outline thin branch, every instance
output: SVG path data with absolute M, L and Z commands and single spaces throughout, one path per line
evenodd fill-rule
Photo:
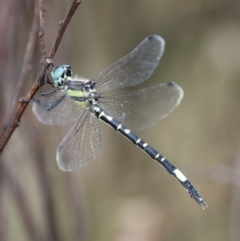
M 81 204 L 81 199 L 79 196 L 79 189 L 77 180 L 74 172 L 70 172 L 72 173 L 69 173 L 68 178 L 69 193 L 71 203 L 70 207 L 71 205 L 73 213 L 74 221 L 74 226 L 78 240 L 85 240 L 86 232 L 85 234 L 86 227 L 85 218 L 84 220 L 85 215 L 82 203 Z
M 38 40 L 37 36 L 39 27 L 38 18 L 38 4 L 37 0 L 35 0 L 35 3 L 33 15 L 31 27 L 29 32 L 27 45 L 26 48 L 20 75 L 16 90 L 12 95 L 12 99 L 16 100 L 18 96 L 22 93 L 26 85 L 26 83 L 29 78 L 30 73 L 32 68 L 32 62 L 34 54 L 34 50 L 36 46 Z M 20 197 L 20 201 L 16 200 L 20 207 L 20 212 L 22 212 L 22 215 L 26 215 L 23 218 L 26 224 L 26 227 L 28 231 L 29 235 L 31 239 L 36 239 L 38 236 L 34 227 L 33 228 L 33 223 L 31 217 L 24 207 L 20 204 L 22 203 L 25 204 L 25 201 L 22 201 L 22 192 L 14 185 L 13 180 L 10 174 L 10 170 L 5 167 L 3 171 L 2 163 L 0 163 L 0 191 L 2 195 L 3 190 L 3 186 L 6 181 L 10 183 L 14 193 L 18 197 Z M 4 225 L 6 221 L 4 219 L 4 209 L 3 207 L 0 215 L 1 217 L 1 224 L 0 239 L 4 241 L 4 232 L 6 228 Z M 13 113 L 17 105 L 17 101 L 13 101 L 13 104 L 11 109 L 11 113 Z M 0 202 L 4 202 L 1 197 L 0 197 Z M 2 205 L 0 205 L 2 207 L 3 203 L 1 203 Z M 17 190 L 17 193 L 14 192 Z M 10 180 L 7 179 L 10 178 Z
M 31 142 L 31 147 L 34 148 L 35 152 L 35 156 L 36 172 L 37 173 L 36 177 L 38 178 L 41 191 L 39 192 L 42 200 L 44 216 L 45 220 L 44 222 L 46 225 L 45 234 L 46 232 L 46 240 L 50 240 L 59 241 L 63 240 L 61 233 L 58 229 L 58 222 L 57 217 L 56 206 L 54 203 L 54 193 L 52 189 L 52 186 L 48 184 L 51 182 L 49 175 L 50 175 L 47 170 L 46 163 L 46 158 L 44 158 L 44 152 L 39 147 L 42 142 L 42 138 L 34 138 L 35 134 L 36 133 L 30 132 L 27 133 L 30 134 L 29 138 L 34 141 Z
M 42 193 L 44 205 L 44 210 L 46 214 L 46 221 L 48 229 L 48 237 L 46 237 L 50 240 L 60 241 L 61 237 L 57 229 L 56 220 L 55 208 L 52 194 L 49 184 L 48 186 L 49 180 L 49 176 L 47 175 L 45 163 L 44 159 L 42 156 L 42 152 L 41 152 L 37 149 L 36 157 L 38 158 L 37 165 L 38 163 L 37 172 L 39 174 L 39 178 L 41 186 L 43 192 Z M 45 11 L 44 0 L 39 0 L 39 12 L 40 26 L 40 30 L 39 34 L 41 45 L 41 64 L 43 65 L 46 58 L 46 54 L 45 33 L 45 22 L 44 15 Z M 39 146 L 36 140 L 34 143 L 35 146 Z
M 42 192 L 42 196 L 44 208 L 45 216 L 44 215 L 46 225 L 48 230 L 47 231 L 49 240 L 59 241 L 63 239 L 62 238 L 58 229 L 57 221 L 56 206 L 54 203 L 54 200 L 53 193 L 49 184 L 50 183 L 50 179 L 46 169 L 46 164 L 44 159 L 42 156 L 42 151 L 41 153 L 38 147 L 37 149 L 37 154 L 39 154 L 37 163 L 37 173 L 39 174 L 38 179 L 39 177 Z
M 6 234 L 6 216 L 4 202 L 4 194 L 5 174 L 3 168 L 3 164 L 1 161 L 0 166 L 0 208 L 1 206 L 0 213 L 0 224 L 1 222 L 0 229 L 0 240 L 5 240 Z
M 39 75 L 35 81 L 32 87 L 26 97 L 19 100 L 18 106 L 15 114 L 13 117 L 11 122 L 4 133 L 0 143 L 0 153 L 2 152 L 4 148 L 14 131 L 20 124 L 20 119 L 24 112 L 29 102 L 37 91 L 38 90 L 40 81 L 44 78 L 45 71 L 47 70 L 50 64 L 47 60 L 46 60 L 41 70 Z M 60 26 L 56 39 L 52 48 L 49 55 L 49 56 L 51 60 L 54 56 L 56 52 L 64 33 L 74 13 L 79 5 L 82 1 L 83 0 L 74 0 L 72 4 L 66 17 L 63 22 Z
M 72 17 L 78 6 L 82 1 L 83 0 L 74 0 L 70 9 L 65 19 L 66 20 L 64 20 L 60 22 L 60 26 L 58 34 L 53 46 L 52 50 L 50 52 L 49 57 L 52 59 L 54 56 L 62 38 L 65 31 Z M 49 67 L 49 64 L 48 65 Z
M 239 159 L 240 161 L 240 149 L 239 147 L 235 158 L 234 159 L 232 170 L 232 173 L 228 173 L 231 175 L 229 175 L 230 181 L 231 179 L 233 183 L 237 183 L 239 185 L 232 185 L 232 193 L 230 201 L 229 222 L 230 226 L 229 235 L 229 240 L 234 241 L 240 240 L 239 239 L 240 232 L 238 227 L 238 223 L 240 219 L 239 217 L 240 211 L 239 211 L 240 191 L 240 184 L 239 180 L 240 168 Z
M 33 220 L 33 216 L 29 208 L 29 204 L 26 198 L 26 194 L 25 196 L 21 186 L 20 183 L 15 180 L 16 179 L 11 172 L 10 168 L 8 168 L 5 164 L 4 169 L 4 174 L 7 181 L 5 181 L 5 185 L 8 185 L 14 196 L 16 201 L 16 205 L 20 208 L 17 209 L 20 211 L 22 217 L 25 224 L 26 230 L 29 236 L 30 240 L 38 241 L 43 240 L 41 236 L 41 232 L 40 231 L 34 223 Z
M 14 100 L 16 100 L 18 96 L 22 94 L 26 85 L 26 83 L 29 78 L 32 68 L 32 62 L 34 54 L 34 50 L 36 46 L 38 38 L 37 39 L 37 34 L 39 29 L 38 16 L 38 4 L 37 0 L 35 0 L 34 14 L 33 17 L 32 24 L 31 28 L 29 32 L 28 42 L 26 48 L 20 75 L 17 88 L 16 89 L 16 93 L 12 94 L 15 96 L 12 96 Z M 14 103 L 12 109 L 12 114 L 15 108 L 16 108 L 17 102 L 14 101 Z
M 46 10 L 45 8 L 44 1 L 45 0 L 39 0 L 39 13 L 40 25 L 40 29 L 39 34 L 41 45 L 41 53 L 42 57 L 40 63 L 43 65 L 46 58 L 46 52 L 45 35 L 45 23 L 44 14 Z

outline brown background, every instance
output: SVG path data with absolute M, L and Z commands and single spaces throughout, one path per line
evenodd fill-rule
M 240 5 L 239 1 L 206 0 L 200 1 L 181 0 L 177 1 L 161 0 L 85 0 L 75 14 L 68 28 L 54 60 L 55 64 L 70 64 L 76 74 L 92 79 L 104 68 L 129 52 L 149 34 L 158 34 L 166 40 L 166 47 L 163 59 L 148 83 L 150 85 L 162 82 L 173 81 L 181 85 L 185 93 L 182 103 L 173 113 L 156 125 L 138 134 L 175 164 L 196 186 L 210 207 L 204 211 L 190 198 L 183 188 L 156 163 L 141 151 L 106 125 L 101 122 L 102 144 L 101 153 L 96 160 L 87 166 L 70 173 L 65 173 L 59 170 L 55 160 L 56 148 L 71 127 L 46 126 L 38 122 L 32 112 L 30 104 L 23 116 L 20 127 L 16 130 L 5 149 L 1 159 L 2 170 L 0 187 L 1 207 L 0 219 L 1 233 L 0 240 L 18 241 L 41 240 L 135 241 L 158 241 L 239 240 L 240 174 Z M 33 12 L 33 1 L 1 0 L 0 7 L 0 99 L 1 132 L 11 117 L 13 106 L 17 98 L 26 94 L 40 70 L 40 51 L 39 42 L 36 48 L 31 76 L 20 96 L 15 96 Z M 72 1 L 60 1 L 46 1 L 46 10 L 45 17 L 47 51 L 51 47 L 58 28 L 58 22 L 64 18 Z

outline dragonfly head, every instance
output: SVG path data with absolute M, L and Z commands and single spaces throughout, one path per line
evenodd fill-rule
M 72 70 L 70 66 L 68 65 L 62 65 L 60 66 L 59 66 L 55 68 L 54 69 L 51 73 L 51 75 L 55 85 L 60 87 L 61 86 L 62 86 L 67 82 L 70 80 L 71 80 L 72 74 Z

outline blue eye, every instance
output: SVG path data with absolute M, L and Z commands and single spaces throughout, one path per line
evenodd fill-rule
M 52 73 L 52 77 L 54 80 L 54 81 L 60 78 L 64 72 L 64 69 L 61 67 L 57 67 Z
M 65 81 L 69 78 L 70 78 L 72 73 L 71 68 L 69 65 L 63 65 L 56 67 L 55 70 L 52 71 L 51 75 L 55 84 L 59 86 L 63 85 L 64 81 L 65 79 Z

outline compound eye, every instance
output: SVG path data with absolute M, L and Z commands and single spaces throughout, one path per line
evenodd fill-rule
M 71 77 L 72 75 L 72 71 L 70 67 L 66 69 L 66 75 L 67 77 Z
M 70 66 L 68 65 L 63 65 L 56 67 L 54 71 L 53 70 L 51 74 L 54 82 L 57 86 L 61 86 L 64 85 L 65 81 L 66 81 L 71 78 L 72 74 L 72 71 Z
M 57 84 L 59 83 L 59 81 L 62 77 L 63 75 L 64 77 L 64 67 L 63 69 L 60 65 L 60 67 L 57 67 L 54 71 L 53 70 L 51 74 L 54 82 Z

